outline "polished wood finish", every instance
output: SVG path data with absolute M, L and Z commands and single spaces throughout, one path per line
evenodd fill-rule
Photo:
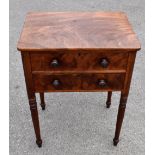
M 25 79 L 27 91 L 29 102 L 30 109 L 33 123 L 34 127 L 35 134 L 36 136 L 36 142 L 39 148 L 40 147 L 42 146 L 42 141 L 40 133 L 39 119 L 38 115 L 37 104 L 35 94 L 33 83 L 31 69 L 30 57 L 28 52 L 25 52 L 23 53 L 22 54 L 23 67 L 24 71 Z
M 129 53 L 124 53 L 116 51 L 111 52 L 107 51 L 97 52 L 81 52 L 77 50 L 78 51 L 70 52 L 49 52 L 45 54 L 45 52 L 33 53 L 31 54 L 31 58 L 32 70 L 35 71 L 61 71 L 68 70 L 80 71 L 87 70 L 91 71 L 95 70 L 99 71 L 108 70 L 125 70 L 127 66 L 128 54 Z M 103 59 L 107 60 L 108 62 L 107 66 L 104 67 L 102 64 Z M 57 66 L 53 66 L 50 64 L 54 61 L 52 60 L 56 60 L 58 64 Z
M 120 133 L 123 120 L 126 107 L 127 100 L 129 92 L 130 86 L 133 70 L 136 54 L 136 52 L 131 53 L 129 55 L 128 64 L 126 76 L 124 88 L 121 92 L 120 104 L 119 105 L 117 119 L 116 125 L 115 136 L 113 140 L 113 142 L 115 146 L 117 145 L 119 141 L 119 137 Z
M 63 74 L 51 74 L 47 75 L 37 74 L 33 75 L 34 85 L 35 88 L 35 92 L 58 92 L 63 90 L 64 91 L 101 91 L 114 90 L 112 91 L 120 90 L 123 88 L 124 84 L 123 84 L 125 76 L 125 74 L 65 74 L 61 73 Z M 106 84 L 104 87 L 100 86 L 99 84 L 99 80 L 103 80 L 101 79 L 105 80 Z M 54 80 L 58 80 L 59 81 L 59 85 L 56 86 L 52 84 Z
M 41 12 L 31 12 L 27 14 L 22 33 L 20 39 L 18 43 L 18 50 L 23 51 L 40 51 L 38 50 L 45 51 L 49 51 L 59 49 L 64 51 L 64 49 L 68 50 L 79 49 L 99 49 L 97 50 L 104 49 L 108 49 L 136 50 L 140 49 L 140 45 L 135 34 L 132 29 L 125 14 L 121 12 L 114 12 L 116 13 L 108 12 L 45 12 L 47 13 Z
M 124 82 L 125 74 L 87 74 L 83 76 L 83 89 L 86 90 L 94 90 L 98 91 L 99 90 L 105 91 L 114 90 L 112 91 L 121 90 L 123 88 L 124 84 Z M 105 86 L 103 86 L 103 87 L 99 85 L 100 80 L 104 80 L 105 82 Z
M 42 143 L 40 132 L 39 121 L 35 93 L 40 93 L 41 106 L 43 110 L 45 109 L 44 92 L 85 92 L 89 91 L 93 92 L 98 91 L 108 91 L 106 106 L 109 108 L 111 104 L 112 91 L 121 91 L 121 95 L 117 118 L 115 134 L 113 141 L 115 147 L 119 141 L 119 137 L 124 116 L 130 85 L 136 53 L 140 48 L 139 42 L 125 14 L 121 12 L 38 12 L 36 13 L 28 13 L 17 47 L 17 49 L 21 52 L 26 84 L 32 118 L 38 146 L 41 147 Z

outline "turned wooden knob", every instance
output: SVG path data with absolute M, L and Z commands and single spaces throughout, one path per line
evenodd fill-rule
M 104 68 L 108 67 L 109 63 L 107 59 L 103 58 L 103 60 L 102 58 L 100 63 L 103 68 Z
M 59 65 L 59 61 L 57 59 L 53 59 L 50 64 L 52 68 L 53 67 L 58 67 Z
M 101 79 L 103 80 L 99 80 L 98 83 L 98 85 L 101 87 L 103 87 L 107 85 L 105 81 L 106 80 Z
M 60 84 L 61 84 L 59 80 L 54 80 L 52 83 L 53 86 L 60 86 Z

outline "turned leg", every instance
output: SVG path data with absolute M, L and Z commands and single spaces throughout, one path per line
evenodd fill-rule
M 40 93 L 40 97 L 41 103 L 40 104 L 42 108 L 42 110 L 45 110 L 45 104 L 44 97 L 44 93 Z
M 125 112 L 127 100 L 129 92 L 131 80 L 134 64 L 135 59 L 136 55 L 136 51 L 134 52 L 129 53 L 128 63 L 126 76 L 125 81 L 124 88 L 121 92 L 120 104 L 119 105 L 117 117 L 116 127 L 115 132 L 115 136 L 113 140 L 114 147 L 115 146 L 117 145 L 119 141 L 119 137 L 120 133 L 123 120 Z
M 34 87 L 33 83 L 31 67 L 30 57 L 29 52 L 24 52 L 23 54 L 22 52 L 22 56 L 23 66 L 24 72 L 26 85 L 28 98 L 29 99 L 29 103 L 31 114 L 33 124 L 36 137 L 36 142 L 39 148 L 40 147 L 42 146 L 42 142 L 40 132 L 39 120 L 37 106 L 36 100 Z
M 40 132 L 39 118 L 38 115 L 37 105 L 35 97 L 34 98 L 30 98 L 29 101 L 29 102 L 31 113 L 33 124 L 36 137 L 36 142 L 39 148 L 40 147 L 42 146 L 42 142 Z
M 119 141 L 119 137 L 120 133 L 123 120 L 126 107 L 127 98 L 128 97 L 122 94 L 121 95 L 120 102 L 118 110 L 117 121 L 116 123 L 115 136 L 113 140 L 114 147 L 115 145 L 116 147 Z
M 112 91 L 108 91 L 108 94 L 106 103 L 106 107 L 109 108 L 110 108 L 111 102 Z

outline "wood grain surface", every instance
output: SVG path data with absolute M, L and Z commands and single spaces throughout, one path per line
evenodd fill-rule
M 41 52 L 37 53 L 38 52 L 34 52 L 30 54 L 31 59 L 32 71 L 74 71 L 96 71 L 115 70 L 125 70 L 127 66 L 128 54 L 127 52 L 81 52 L 66 52 L 60 51 L 62 52 L 55 52 L 49 53 L 51 52 L 41 54 Z M 105 67 L 102 66 L 101 63 L 103 59 L 107 60 L 108 61 L 108 65 Z M 53 60 L 57 60 L 58 64 L 56 67 L 51 65 L 51 63 Z
M 99 50 L 108 49 L 117 49 L 125 51 L 126 50 L 140 50 L 140 44 L 136 36 L 131 27 L 125 14 L 121 12 L 33 12 L 27 14 L 26 18 L 20 38 L 17 47 L 18 51 L 41 51 L 62 50 L 66 49 L 70 50 L 81 49 L 94 49 Z
M 137 50 L 140 50 L 140 44 L 136 36 L 131 27 L 125 14 L 121 12 L 43 12 L 28 13 L 23 28 L 23 30 L 20 37 L 17 48 L 21 51 L 22 58 L 28 97 L 36 138 L 36 142 L 39 147 L 41 147 L 42 143 L 40 132 L 38 112 L 37 107 L 35 93 L 40 92 L 42 110 L 45 110 L 44 92 L 87 92 L 108 91 L 107 107 L 110 108 L 112 91 L 121 91 L 121 95 L 117 118 L 115 134 L 113 141 L 115 147 L 119 141 L 119 137 L 124 116 L 128 96 L 129 92 L 133 69 Z
M 39 74 L 34 74 L 33 76 L 35 88 L 36 93 L 37 92 L 59 92 L 70 91 L 74 92 L 85 91 L 107 91 L 112 90 L 114 91 L 123 89 L 124 83 L 125 74 L 65 74 L 61 73 L 63 74 L 51 74 L 47 75 Z M 99 86 L 99 80 L 105 80 L 106 84 L 104 87 Z M 59 81 L 59 85 L 58 86 L 54 86 L 53 83 L 54 80 L 58 80 Z

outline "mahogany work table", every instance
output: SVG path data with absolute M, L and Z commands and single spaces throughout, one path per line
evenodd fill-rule
M 17 48 L 21 52 L 24 71 L 28 97 L 36 138 L 36 142 L 39 147 L 43 146 L 40 132 L 39 120 L 36 100 L 35 93 L 40 93 L 41 105 L 42 109 L 45 110 L 44 92 L 101 92 L 107 91 L 108 95 L 106 105 L 108 109 L 111 104 L 112 91 L 121 91 L 120 103 L 119 105 L 116 126 L 115 135 L 112 143 L 116 146 L 119 141 L 119 137 L 125 111 L 134 64 L 137 50 L 140 50 L 140 44 L 128 21 L 127 16 L 121 12 L 31 12 L 27 14 L 20 38 L 18 43 Z

